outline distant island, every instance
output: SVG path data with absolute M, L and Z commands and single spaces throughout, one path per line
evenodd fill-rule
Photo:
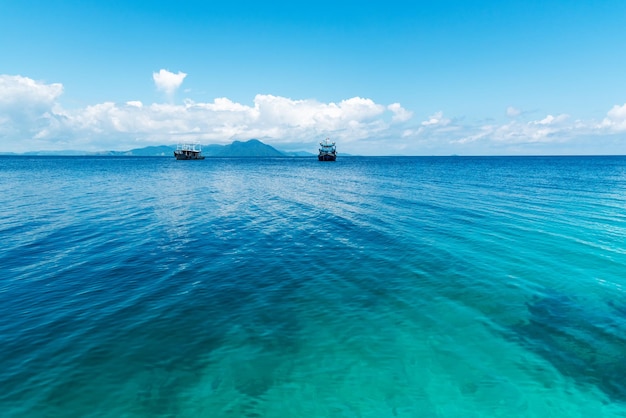
M 251 139 L 247 141 L 235 141 L 230 144 L 226 145 L 211 144 L 202 146 L 202 154 L 207 157 L 312 157 L 316 155 L 312 153 L 304 151 L 289 152 L 287 151 L 280 151 L 273 147 L 264 143 L 257 139 Z M 91 152 L 70 150 L 58 151 L 34 151 L 23 153 L 0 153 L 0 155 L 26 155 L 49 156 L 130 156 L 153 157 L 173 157 L 173 153 L 177 145 L 161 145 L 159 146 L 150 146 L 123 151 L 113 151 Z

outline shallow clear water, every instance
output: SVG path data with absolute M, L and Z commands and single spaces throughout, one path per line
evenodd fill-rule
M 0 157 L 0 414 L 4 417 L 416 417 L 625 417 L 626 410 L 626 157 L 554 157 L 340 158 L 336 163 L 321 163 L 313 159 L 210 159 L 186 162 L 168 158 Z

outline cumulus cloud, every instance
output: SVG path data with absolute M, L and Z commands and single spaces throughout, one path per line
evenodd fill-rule
M 314 100 L 298 100 L 270 95 L 257 95 L 254 100 L 254 113 L 263 124 L 269 124 L 295 128 L 316 128 L 320 130 L 337 130 L 345 125 L 365 123 L 372 118 L 378 117 L 384 113 L 385 107 L 375 103 L 370 99 L 356 97 L 344 100 L 338 103 L 320 103 Z
M 63 86 L 59 83 L 48 84 L 25 77 L 20 76 L 0 75 L 0 108 L 20 106 L 25 107 L 34 107 L 49 106 L 63 93 Z
M 622 132 L 626 131 L 626 103 L 623 105 L 616 105 L 607 112 L 607 116 L 603 120 L 600 125 L 601 127 L 610 131 L 617 132 Z
M 256 94 L 252 105 L 238 103 L 224 97 L 215 99 L 211 102 L 196 102 L 187 98 L 179 105 L 170 102 L 145 104 L 137 100 L 131 100 L 124 103 L 104 102 L 74 109 L 64 109 L 57 101 L 63 90 L 62 85 L 37 82 L 25 77 L 4 76 L 0 85 L 0 96 L 5 104 L 23 103 L 24 108 L 39 106 L 39 111 L 20 117 L 6 111 L 0 112 L 0 144 L 10 137 L 14 147 L 16 137 L 23 138 L 25 148 L 51 149 L 58 145 L 61 137 L 71 147 L 70 142 L 84 150 L 121 149 L 152 144 L 174 143 L 183 140 L 201 141 L 205 143 L 228 143 L 234 139 L 263 138 L 277 144 L 285 144 L 295 141 L 316 141 L 319 137 L 328 135 L 346 142 L 375 137 L 390 130 L 392 121 L 406 120 L 410 114 L 399 103 L 386 106 L 367 98 L 355 97 L 335 102 L 325 103 L 310 99 L 299 100 L 267 94 Z M 155 74 L 155 83 L 171 93 L 180 84 L 185 75 L 172 77 L 172 73 L 162 71 Z M 14 148 L 9 150 L 21 152 Z
M 625 104 L 621 106 L 617 105 L 613 106 L 613 107 L 608 113 L 608 117 L 615 120 L 615 119 L 620 120 L 626 120 L 626 102 Z
M 22 152 L 31 149 L 121 150 L 150 145 L 169 144 L 189 140 L 205 143 L 228 143 L 235 139 L 259 138 L 273 145 L 286 146 L 293 143 L 308 143 L 315 149 L 316 141 L 327 136 L 339 141 L 350 153 L 402 152 L 420 154 L 438 150 L 453 152 L 459 147 L 484 151 L 510 145 L 520 146 L 564 143 L 576 138 L 610 135 L 626 132 L 626 104 L 613 106 L 601 121 L 574 120 L 566 114 L 550 114 L 526 121 L 523 113 L 510 107 L 506 113 L 513 117 L 503 123 L 471 124 L 460 118 L 446 118 L 441 110 L 421 121 L 413 119 L 413 113 L 398 103 L 384 105 L 362 96 L 326 103 L 311 99 L 295 99 L 268 94 L 257 94 L 251 104 L 238 103 L 226 97 L 216 98 L 208 102 L 197 102 L 187 98 L 178 104 L 171 102 L 146 104 L 138 100 L 117 103 L 109 101 L 67 110 L 58 101 L 63 92 L 63 84 L 34 81 L 28 77 L 0 75 L 0 151 Z M 155 74 L 155 82 L 163 91 L 173 93 L 181 84 L 186 74 L 175 74 L 162 70 Z
M 162 69 L 158 72 L 153 73 L 153 79 L 158 90 L 165 92 L 168 96 L 172 96 L 176 91 L 182 84 L 187 74 L 180 71 L 176 74 L 164 69 Z
M 413 112 L 407 110 L 402 107 L 400 103 L 394 103 L 386 107 L 394 114 L 391 121 L 398 122 L 405 122 L 411 119 L 413 115 Z
M 56 101 L 63 91 L 63 86 L 59 83 L 48 84 L 22 76 L 0 75 L 0 145 L 8 141 L 3 140 L 6 138 L 13 142 L 18 142 L 25 138 L 38 138 L 42 135 L 53 131 L 58 124 L 54 114 L 59 108 Z

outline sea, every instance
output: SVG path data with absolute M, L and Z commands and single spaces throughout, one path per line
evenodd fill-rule
M 499 157 L 341 157 L 335 162 L 319 162 L 314 158 L 208 158 L 202 161 L 177 161 L 173 158 L 0 156 L 0 417 L 35 417 L 626 417 L 626 156 Z

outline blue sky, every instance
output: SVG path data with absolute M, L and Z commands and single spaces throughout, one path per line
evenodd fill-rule
M 0 151 L 80 149 L 91 151 L 112 149 L 119 150 L 195 139 L 205 144 L 257 138 L 280 149 L 316 151 L 316 143 L 327 136 L 337 140 L 339 152 L 367 155 L 441 155 L 626 154 L 626 2 L 622 0 L 592 1 L 340 1 L 292 2 L 264 1 L 56 1 L 0 0 Z

